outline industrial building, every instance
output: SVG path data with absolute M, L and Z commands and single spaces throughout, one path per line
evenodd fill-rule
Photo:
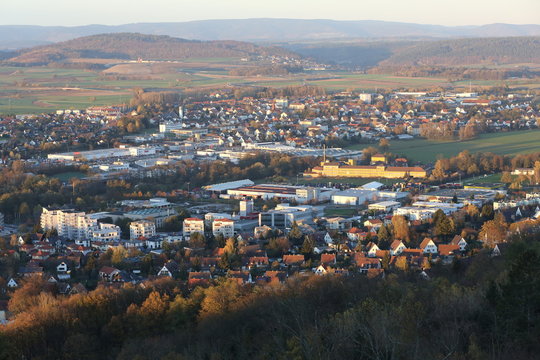
M 267 199 L 275 198 L 285 200 L 294 200 L 300 203 L 306 203 L 312 201 L 323 201 L 330 200 L 333 193 L 337 191 L 336 189 L 321 188 L 298 186 L 279 185 L 269 184 L 263 184 L 259 185 L 256 185 L 227 190 L 227 194 L 232 197 L 247 197 Z
M 274 228 L 285 230 L 291 227 L 294 222 L 300 222 L 309 223 L 313 222 L 313 219 L 323 215 L 323 208 L 312 206 L 289 206 L 289 204 L 280 204 L 275 209 L 265 212 L 259 214 L 259 226 L 263 226 L 265 225 Z

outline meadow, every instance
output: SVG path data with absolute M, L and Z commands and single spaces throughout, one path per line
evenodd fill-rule
M 456 155 L 463 150 L 467 150 L 472 153 L 479 152 L 490 152 L 501 155 L 513 155 L 527 153 L 540 152 L 540 130 L 529 130 L 527 131 L 519 131 L 484 134 L 475 139 L 466 141 L 436 141 L 420 139 L 391 141 L 389 150 L 388 151 L 398 155 L 403 155 L 414 161 L 425 163 L 432 163 L 440 157 L 450 157 Z M 361 149 L 367 147 L 366 144 L 350 146 L 350 149 Z
M 469 82 L 449 82 L 446 78 L 410 77 L 403 77 L 386 74 L 367 74 L 360 72 L 336 71 L 311 71 L 283 76 L 237 76 L 229 75 L 229 71 L 246 65 L 234 58 L 219 58 L 215 59 L 195 58 L 176 62 L 140 63 L 111 61 L 111 66 L 104 71 L 45 67 L 24 67 L 0 66 L 0 114 L 48 113 L 60 109 L 83 109 L 90 106 L 128 104 L 134 88 L 141 88 L 153 91 L 179 91 L 192 90 L 209 91 L 226 88 L 232 89 L 236 87 L 271 87 L 275 88 L 298 85 L 311 85 L 323 87 L 330 92 L 345 90 L 353 90 L 371 92 L 399 89 L 429 89 L 452 86 L 468 88 Z M 505 81 L 504 85 L 538 88 L 537 79 L 527 80 L 514 79 Z M 472 81 L 471 86 L 478 87 L 501 85 L 501 82 Z

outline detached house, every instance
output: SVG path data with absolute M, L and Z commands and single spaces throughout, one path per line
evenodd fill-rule
M 104 266 L 100 269 L 99 273 L 99 277 L 103 280 L 109 282 L 113 282 L 122 281 L 121 277 L 120 270 L 112 267 Z
M 305 260 L 304 255 L 284 255 L 283 258 L 283 263 L 286 265 L 290 265 L 290 266 L 294 265 L 298 266 L 303 264 Z
M 403 243 L 401 240 L 397 240 L 393 241 L 390 247 L 390 255 L 392 256 L 396 256 L 401 254 L 407 248 Z
M 461 252 L 465 252 L 468 244 L 464 238 L 458 235 L 457 235 L 452 239 L 453 240 L 449 243 L 453 245 L 458 245 Z
M 375 243 L 371 242 L 367 244 L 366 248 L 368 257 L 376 257 L 377 255 L 377 253 L 380 249 Z
M 420 248 L 424 254 L 436 254 L 438 253 L 438 249 L 436 244 L 435 244 L 431 238 L 425 238 L 420 245 Z

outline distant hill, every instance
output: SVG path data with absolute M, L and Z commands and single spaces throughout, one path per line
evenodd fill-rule
M 0 49 L 15 49 L 30 46 L 49 44 L 85 36 L 107 33 L 119 33 L 132 32 L 158 35 L 165 35 L 187 39 L 208 40 L 269 41 L 314 40 L 320 39 L 369 38 L 412 38 L 493 37 L 524 36 L 540 36 L 540 25 L 493 24 L 478 26 L 461 26 L 455 27 L 369 20 L 354 21 L 285 19 L 264 19 L 210 20 L 170 23 L 144 23 L 113 26 L 95 25 L 71 27 L 51 26 L 16 26 L 8 25 L 0 26 Z
M 509 37 L 507 38 L 475 38 L 429 41 L 335 41 L 331 42 L 327 41 L 300 43 L 280 44 L 283 46 L 301 55 L 313 58 L 319 61 L 341 65 L 357 66 L 366 68 L 381 65 L 460 65 L 483 64 L 516 63 L 540 63 L 540 37 Z
M 469 39 L 448 40 L 429 42 L 421 42 L 400 49 L 381 64 L 401 65 L 405 64 L 410 65 L 453 65 L 511 63 L 540 63 L 540 37 L 512 37 L 508 38 L 491 38 Z
M 103 34 L 84 37 L 54 44 L 25 49 L 14 52 L 15 56 L 10 57 L 5 61 L 12 64 L 27 65 L 40 65 L 55 62 L 65 62 L 71 59 L 80 58 L 88 59 L 97 58 L 124 59 L 167 60 L 178 60 L 188 58 L 242 57 L 275 55 L 296 56 L 290 51 L 280 48 L 259 46 L 251 43 L 235 41 L 205 41 L 178 39 L 168 36 L 146 35 L 134 33 L 120 33 L 118 34 Z

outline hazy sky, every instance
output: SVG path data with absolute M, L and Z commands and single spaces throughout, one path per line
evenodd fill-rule
M 540 24 L 540 0 L 356 0 L 181 0 L 20 0 L 16 1 L 0 0 L 0 24 L 62 25 L 66 26 L 96 24 L 108 24 L 113 25 L 140 22 L 173 22 L 209 19 L 228 19 L 269 17 L 274 18 L 331 19 L 342 20 L 381 20 L 444 25 L 476 25 L 500 22 L 516 24 Z

